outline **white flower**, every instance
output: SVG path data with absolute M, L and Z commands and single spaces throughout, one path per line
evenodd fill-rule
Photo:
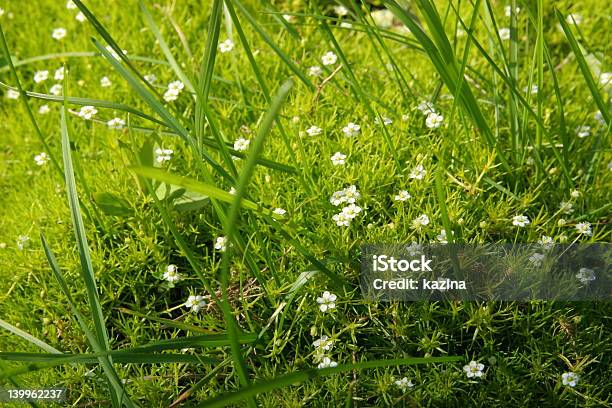
M 581 24 L 582 20 L 582 16 L 579 14 L 573 13 L 575 14 L 570 14 L 566 17 L 566 21 L 570 24 L 574 24 L 575 23 L 577 25 Z
M 360 131 L 360 125 L 350 122 L 342 129 L 343 132 L 346 137 L 351 137 L 359 135 Z
M 320 350 L 329 351 L 332 349 L 333 345 L 334 342 L 326 335 L 322 335 L 321 338 L 320 338 L 313 342 L 313 347 Z
M 346 202 L 351 203 L 355 203 L 356 200 L 360 198 L 360 194 L 357 189 L 355 185 L 352 185 L 344 189 L 344 198 Z
M 338 365 L 337 362 L 333 361 L 328 357 L 323 357 L 321 363 L 318 364 L 317 368 L 321 369 L 324 368 L 330 368 L 335 367 Z
M 579 381 L 580 377 L 578 374 L 571 372 L 567 372 L 562 374 L 562 384 L 567 386 L 574 387 L 576 386 Z
M 542 263 L 546 256 L 540 253 L 536 252 L 529 257 L 529 261 L 535 266 L 541 266 Z
M 448 243 L 447 234 L 445 229 L 440 230 L 440 234 L 436 236 L 436 238 L 439 242 L 443 244 L 447 244 Z M 454 231 L 451 231 L 452 235 L 453 237 L 454 235 Z
M 318 297 L 316 300 L 319 305 L 319 308 L 321 312 L 325 312 L 336 307 L 335 302 L 337 298 L 338 297 L 334 294 L 328 291 L 324 291 L 321 297 Z
M 290 23 L 295 21 L 296 20 L 295 16 L 288 14 L 283 14 L 282 16 L 284 20 Z
M 332 216 L 332 220 L 336 223 L 337 226 L 343 226 L 348 227 L 350 224 L 351 219 L 347 215 L 342 212 L 339 213 Z
M 206 302 L 203 297 L 203 296 L 198 295 L 196 296 L 190 295 L 185 303 L 186 308 L 187 307 L 192 309 L 190 310 L 194 312 L 199 312 L 205 305 L 206 307 Z
M 538 243 L 546 249 L 550 249 L 554 244 L 554 242 L 553 238 L 549 236 L 543 235 L 538 241 Z
M 47 80 L 49 76 L 49 71 L 47 70 L 43 70 L 35 72 L 33 79 L 33 80 L 35 83 L 39 83 Z
M 524 227 L 528 224 L 530 223 L 530 221 L 527 216 L 521 215 L 516 215 L 518 216 L 514 216 L 512 220 L 512 224 L 515 226 Z
M 248 149 L 250 142 L 250 140 L 240 137 L 234 143 L 234 150 L 239 151 L 245 151 Z
M 575 275 L 577 279 L 579 279 L 582 284 L 586 284 L 591 281 L 595 280 L 596 278 L 594 271 L 591 269 L 583 267 L 579 269 L 579 273 Z
M 400 190 L 396 196 L 395 194 L 394 200 L 397 201 L 405 201 L 412 197 L 411 196 L 406 190 Z
M 306 130 L 306 133 L 310 136 L 314 136 L 318 135 L 322 133 L 322 129 L 314 125 L 312 126 Z
M 345 6 L 341 5 L 339 5 L 333 7 L 334 12 L 337 16 L 342 17 L 346 16 L 348 14 L 348 10 Z
M 393 122 L 390 118 L 386 117 L 382 117 L 382 123 L 386 126 L 387 126 L 393 123 Z M 374 123 L 378 125 L 381 123 L 381 122 L 378 116 L 374 119 Z
M 575 228 L 579 234 L 583 234 L 588 236 L 592 236 L 591 224 L 588 222 L 581 222 L 577 224 L 576 224 Z
M 173 152 L 174 151 L 170 149 L 166 149 L 158 148 L 155 150 L 156 160 L 159 163 L 163 163 L 172 159 Z
M 77 21 L 82 23 L 82 22 L 86 21 L 86 17 L 83 13 L 79 11 L 76 15 L 75 18 Z
M 599 80 L 601 85 L 605 87 L 609 85 L 612 85 L 612 72 L 603 72 L 605 73 L 601 73 L 600 76 Z
M 412 388 L 414 385 L 411 380 L 410 381 L 407 377 L 403 377 L 403 378 L 399 380 L 395 380 L 394 383 L 401 391 L 405 392 L 408 388 Z
M 284 216 L 285 215 L 287 211 L 285 209 L 281 208 L 275 208 L 272 212 L 275 214 L 280 216 Z
M 570 214 L 574 211 L 573 206 L 574 205 L 570 202 L 566 202 L 564 201 L 560 203 L 560 212 L 564 213 L 565 214 Z
M 508 5 L 509 6 L 505 6 L 504 11 L 506 17 L 511 17 L 512 11 L 512 7 Z M 516 7 L 515 10 L 515 14 L 519 14 L 521 10 L 521 8 L 520 7 Z
M 344 165 L 345 163 L 346 155 L 339 152 L 335 152 L 331 157 L 332 164 L 335 166 L 340 165 Z
M 353 25 L 352 24 L 345 21 L 343 21 L 340 23 L 340 27 L 342 28 L 346 28 L 349 29 L 353 27 Z
M 112 129 L 121 129 L 125 126 L 125 122 L 123 119 L 116 117 L 107 122 L 107 126 Z
M 215 249 L 221 252 L 223 252 L 226 250 L 227 246 L 227 238 L 224 236 L 219 236 L 221 237 L 217 237 L 215 242 L 214 247 Z
M 417 108 L 422 114 L 427 116 L 431 113 L 435 112 L 434 105 L 430 102 L 425 101 L 420 103 L 417 107 Z
M 60 84 L 54 84 L 54 85 L 50 87 L 49 91 L 51 95 L 57 96 L 61 95 L 63 90 L 63 86 Z
M 601 111 L 598 110 L 595 114 L 594 117 L 595 120 L 602 126 L 606 124 L 606 122 Z
M 68 0 L 66 4 L 66 8 L 69 9 L 77 9 L 77 5 L 71 0 Z
M 166 102 L 170 102 L 174 101 L 179 98 L 178 97 L 179 93 L 168 90 L 164 93 L 163 98 Z
M 222 53 L 226 53 L 232 51 L 234 47 L 234 43 L 231 39 L 227 39 L 219 44 L 219 51 Z
M 108 77 L 105 76 L 100 79 L 100 86 L 103 87 L 109 87 L 113 84 L 112 83 Z
M 56 40 L 61 40 L 66 36 L 67 32 L 67 30 L 63 28 L 57 28 L 52 31 L 52 38 Z
M 591 127 L 589 126 L 579 126 L 575 128 L 576 135 L 580 138 L 582 138 L 590 136 L 591 132 Z
M 372 19 L 377 26 L 383 29 L 387 29 L 392 27 L 394 17 L 393 12 L 387 9 L 376 10 L 371 12 Z
M 409 178 L 413 179 L 422 180 L 426 174 L 426 171 L 422 165 L 417 165 L 417 166 L 413 168 L 409 174 Z
M 337 57 L 335 53 L 331 51 L 329 51 L 321 57 L 321 60 L 322 64 L 326 66 L 335 64 L 337 60 Z
M 229 191 L 229 194 L 234 195 L 237 193 L 236 189 L 233 187 L 231 187 Z
M 320 76 L 323 72 L 322 68 L 320 66 L 316 65 L 315 66 L 311 66 L 308 70 L 308 74 L 311 76 L 316 77 Z
M 181 276 L 178 272 L 176 265 L 172 264 L 168 265 L 166 270 L 163 275 L 163 278 L 167 281 L 171 283 L 177 282 L 181 280 Z
M 144 75 L 144 80 L 151 84 L 155 82 L 157 79 L 156 75 L 154 74 L 146 74 L 148 75 Z
M 38 110 L 38 113 L 43 115 L 48 113 L 50 112 L 50 108 L 49 106 L 45 104 L 46 105 L 41 105 Z
M 443 116 L 434 112 L 430 112 L 432 113 L 429 113 L 426 119 L 426 126 L 429 128 L 438 128 L 442 125 L 444 118 Z
M 354 219 L 357 215 L 358 213 L 362 211 L 362 208 L 354 204 L 350 204 L 342 209 L 342 213 L 345 216 L 350 219 Z
M 54 73 L 54 79 L 57 81 L 61 81 L 64 79 L 65 73 L 66 72 L 65 67 L 61 66 L 63 67 L 58 68 Z
M 578 190 L 572 190 L 570 193 L 570 195 L 571 197 L 576 199 L 580 197 L 581 195 L 580 191 Z
M 422 228 L 424 226 L 428 225 L 430 221 L 428 216 L 426 214 L 422 214 L 413 220 L 412 223 L 413 228 L 417 229 L 417 230 Z
M 464 366 L 463 369 L 465 372 L 467 377 L 469 378 L 478 377 L 482 377 L 484 368 L 485 368 L 484 364 L 480 363 L 478 363 L 475 361 L 470 361 L 470 363 L 469 364 Z
M 529 92 L 532 94 L 537 94 L 539 90 L 539 89 L 538 85 L 532 83 L 531 88 L 528 87 L 524 87 L 523 90 L 525 93 Z
M 35 156 L 34 158 L 35 162 L 38 166 L 42 166 L 46 164 L 50 159 L 46 152 L 42 152 L 41 153 Z
M 176 100 L 181 92 L 183 90 L 184 86 L 183 82 L 177 80 L 172 82 L 168 84 L 167 90 L 164 95 L 163 97 L 165 101 L 170 102 Z
M 414 256 L 419 255 L 422 253 L 423 246 L 413 241 L 410 245 L 406 246 L 406 250 L 410 256 Z
M 12 89 L 8 89 L 6 92 L 5 97 L 8 99 L 18 99 L 20 95 L 20 93 L 19 92 Z
M 80 117 L 86 120 L 90 120 L 92 117 L 96 115 L 98 111 L 97 110 L 94 106 L 87 105 L 80 108 L 78 115 Z
M 27 247 L 28 247 L 30 242 L 30 238 L 28 236 L 24 235 L 19 235 L 16 241 L 16 244 L 19 250 L 23 250 Z
M 330 198 L 330 203 L 335 206 L 337 206 L 344 202 L 345 202 L 344 194 L 344 190 L 342 190 L 334 192 Z
M 500 36 L 501 40 L 505 41 L 509 40 L 511 36 L 511 32 L 509 28 L 500 28 L 498 32 L 499 36 Z

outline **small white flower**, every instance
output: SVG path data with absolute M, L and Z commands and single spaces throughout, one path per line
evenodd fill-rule
M 444 118 L 443 116 L 434 112 L 430 112 L 432 113 L 429 113 L 426 119 L 426 126 L 433 129 L 438 128 L 442 125 Z
M 343 190 L 344 196 L 344 200 L 348 203 L 355 203 L 355 201 L 361 197 L 355 185 L 352 185 Z
M 359 135 L 360 131 L 360 125 L 350 122 L 342 129 L 343 132 L 346 137 L 351 137 Z
M 224 236 L 219 236 L 221 237 L 217 237 L 215 242 L 214 247 L 215 249 L 221 252 L 223 252 L 226 250 L 227 246 L 227 238 Z
M 546 249 L 550 249 L 554 244 L 554 242 L 553 238 L 549 236 L 543 235 L 538 241 L 538 243 Z
M 391 119 L 387 117 L 382 117 L 382 123 L 386 126 L 387 126 L 393 123 L 392 119 Z M 381 123 L 381 122 L 378 116 L 374 119 L 374 123 L 378 125 Z
M 107 126 L 111 129 L 122 129 L 125 125 L 125 121 L 122 119 L 117 117 L 112 119 L 107 122 Z
M 333 7 L 334 12 L 337 16 L 342 17 L 346 16 L 348 14 L 348 10 L 345 6 L 341 5 L 339 5 Z
M 411 380 L 410 380 L 406 377 L 401 378 L 403 379 L 395 380 L 394 383 L 402 392 L 405 392 L 408 388 L 412 388 L 414 385 Z
M 51 95 L 57 96 L 61 95 L 63 90 L 63 86 L 60 84 L 54 84 L 54 85 L 50 87 L 49 91 Z
M 314 125 L 312 126 L 306 130 L 306 133 L 310 136 L 314 136 L 318 135 L 322 133 L 322 129 Z
M 354 219 L 357 215 L 359 213 L 362 211 L 362 208 L 354 204 L 350 204 L 342 209 L 342 214 L 343 214 L 349 219 Z
M 387 9 L 378 9 L 380 10 L 375 10 L 371 12 L 371 16 L 376 26 L 377 26 L 383 29 L 388 29 L 393 26 L 394 16 L 392 11 Z
M 86 21 L 86 17 L 83 13 L 79 11 L 76 15 L 75 18 L 77 21 L 82 23 Z
M 181 280 L 182 278 L 180 274 L 178 272 L 176 265 L 171 264 L 169 265 L 168 265 L 166 270 L 163 275 L 163 278 L 167 281 L 171 283 L 177 282 Z
M 518 216 L 514 216 L 512 220 L 512 224 L 515 226 L 524 227 L 528 224 L 530 223 L 530 221 L 527 216 L 521 215 L 516 215 Z
M 17 248 L 20 250 L 24 250 L 27 246 L 28 247 L 30 243 L 30 239 L 28 236 L 24 235 L 19 235 L 16 241 Z
M 580 197 L 581 195 L 580 191 L 578 190 L 572 190 L 570 193 L 570 195 L 571 197 L 576 199 Z
M 112 83 L 108 77 L 105 76 L 100 79 L 100 86 L 103 87 L 109 87 L 113 84 Z
M 595 113 L 594 118 L 600 125 L 604 126 L 606 123 L 605 119 L 603 116 L 602 112 L 598 110 L 598 111 Z
M 574 387 L 576 386 L 579 381 L 580 377 L 578 374 L 571 372 L 567 372 L 562 374 L 562 384 L 567 386 Z
M 332 349 L 333 345 L 334 342 L 326 335 L 322 335 L 321 338 L 320 338 L 313 342 L 313 348 L 325 351 L 329 351 Z
M 337 362 L 333 361 L 328 357 L 323 357 L 320 363 L 318 364 L 317 368 L 321 369 L 324 368 L 330 368 L 335 367 L 338 365 Z
M 589 126 L 579 126 L 575 128 L 576 135 L 580 138 L 584 138 L 590 136 L 591 132 L 591 127 Z
M 172 156 L 174 152 L 173 150 L 169 149 L 156 148 L 155 152 L 156 160 L 159 163 L 163 163 L 172 159 Z
M 482 377 L 484 368 L 485 368 L 484 364 L 480 363 L 478 363 L 475 361 L 470 361 L 470 363 L 469 364 L 464 366 L 463 369 L 465 372 L 467 377 L 469 378 L 478 377 Z
M 499 35 L 501 40 L 504 41 L 505 41 L 509 40 L 511 36 L 511 32 L 509 28 L 500 28 L 498 32 Z
M 323 71 L 321 67 L 317 65 L 313 66 L 312 66 L 308 69 L 308 73 L 310 76 L 317 77 L 321 75 L 322 75 Z
M 546 256 L 540 253 L 536 252 L 529 257 L 529 261 L 535 266 L 541 266 Z
M 287 211 L 285 209 L 281 208 L 275 208 L 272 212 L 275 214 L 280 216 L 284 216 L 285 215 Z
M 316 300 L 319 305 L 319 308 L 321 312 L 325 312 L 336 307 L 335 300 L 336 302 L 337 297 L 336 295 L 328 291 L 324 291 L 321 297 L 318 297 Z
M 436 238 L 440 243 L 444 244 L 448 244 L 447 234 L 445 229 L 443 229 L 439 232 L 441 233 L 437 235 Z M 450 231 L 452 232 L 452 236 L 454 236 L 454 231 Z
M 608 85 L 612 85 L 612 72 L 604 72 L 600 74 L 600 76 L 599 81 L 602 86 L 607 87 Z
M 528 92 L 532 94 L 536 94 L 539 92 L 539 88 L 538 85 L 532 83 L 531 88 L 527 87 L 523 88 L 523 92 L 527 93 Z
M 340 27 L 343 28 L 349 29 L 353 27 L 353 25 L 352 24 L 345 21 L 343 21 L 340 23 Z
M 231 187 L 229 191 L 229 194 L 234 195 L 237 193 L 236 189 L 233 187 Z
M 33 80 L 35 83 L 39 83 L 47 80 L 49 76 L 49 71 L 47 70 L 43 70 L 35 72 L 33 79 Z
M 350 226 L 350 223 L 351 219 L 347 215 L 342 212 L 339 213 L 332 216 L 332 220 L 336 223 L 337 226 L 342 226 L 346 227 Z
M 45 104 L 46 105 L 41 105 L 38 110 L 38 113 L 42 115 L 46 114 L 50 112 L 50 108 L 49 106 Z
M 219 44 L 219 51 L 222 53 L 226 53 L 232 51 L 234 47 L 234 43 L 231 39 L 227 39 Z
M 589 222 L 581 222 L 577 224 L 576 224 L 575 228 L 579 234 L 583 234 L 588 236 L 592 236 L 592 232 L 591 225 Z
M 66 8 L 69 9 L 77 9 L 77 5 L 71 0 L 68 0 L 66 4 Z
M 586 284 L 596 279 L 596 275 L 592 269 L 581 267 L 578 272 L 580 273 L 576 274 L 576 278 L 583 284 Z
M 504 11 L 506 17 L 511 17 L 512 11 L 512 7 L 508 5 L 509 6 L 505 6 Z M 515 10 L 515 14 L 519 14 L 521 10 L 521 8 L 520 7 L 516 7 Z
M 418 230 L 425 226 L 429 224 L 430 221 L 428 216 L 426 214 L 422 214 L 413 220 L 412 223 L 413 228 L 417 229 Z
M 331 51 L 329 51 L 321 57 L 321 60 L 322 64 L 326 66 L 335 64 L 337 60 L 337 57 L 335 53 Z
M 87 105 L 80 108 L 78 115 L 80 117 L 86 120 L 90 120 L 92 117 L 96 115 L 98 111 L 97 110 L 94 106 Z
M 346 155 L 339 152 L 337 152 L 332 155 L 331 158 L 332 163 L 334 166 L 343 165 L 345 164 Z
M 250 142 L 250 140 L 240 137 L 234 143 L 234 150 L 239 151 L 245 151 L 248 149 Z
M 19 92 L 12 89 L 8 89 L 6 92 L 5 97 L 8 99 L 17 99 L 20 97 L 20 93 Z
M 176 81 L 170 82 L 167 87 L 169 91 L 180 93 L 184 88 L 184 83 L 178 80 Z
M 198 296 L 190 295 L 185 303 L 186 307 L 191 309 L 192 312 L 198 312 L 207 304 L 203 297 L 204 296 L 196 295 Z
M 420 103 L 417 107 L 417 108 L 423 115 L 427 116 L 431 113 L 434 113 L 435 111 L 433 104 L 430 102 L 425 101 Z
M 57 28 L 52 31 L 52 38 L 59 41 L 60 40 L 61 40 L 66 36 L 67 32 L 68 31 L 64 28 Z
M 409 178 L 412 179 L 422 180 L 425 176 L 426 175 L 426 171 L 422 165 L 418 165 L 413 168 L 409 174 Z
M 570 202 L 566 202 L 564 201 L 560 203 L 560 212 L 564 213 L 565 214 L 570 214 L 574 211 L 573 206 L 574 205 Z
M 61 81 L 64 79 L 66 71 L 64 66 L 63 68 L 63 66 L 59 68 L 54 72 L 54 79 L 57 81 Z
M 395 194 L 394 200 L 397 201 L 405 201 L 412 197 L 411 196 L 406 190 L 400 190 L 396 196 Z
M 337 206 L 346 201 L 344 195 L 344 190 L 342 190 L 334 192 L 330 198 L 330 203 L 335 206 Z
M 422 254 L 423 246 L 413 241 L 411 244 L 406 246 L 406 250 L 410 256 L 414 256 Z
M 148 83 L 153 84 L 157 79 L 156 75 L 154 74 L 146 74 L 148 75 L 144 75 L 144 78 Z
M 283 14 L 282 16 L 284 20 L 290 23 L 296 21 L 296 20 L 295 16 L 288 14 Z
M 581 24 L 582 20 L 582 16 L 579 14 L 573 13 L 575 14 L 570 14 L 566 17 L 566 21 L 570 24 L 574 24 L 575 23 L 577 25 Z
M 35 156 L 34 158 L 35 162 L 38 166 L 42 166 L 46 164 L 50 159 L 50 157 L 45 152 L 41 152 L 41 153 Z

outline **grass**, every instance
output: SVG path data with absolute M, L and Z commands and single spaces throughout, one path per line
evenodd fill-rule
M 417 0 L 408 7 L 402 2 L 346 3 L 348 16 L 338 16 L 331 2 L 180 1 L 110 3 L 75 0 L 76 10 L 67 10 L 63 2 L 5 2 L 0 18 L 0 89 L 19 91 L 20 100 L 1 97 L 0 206 L 5 210 L 0 221 L 0 386 L 67 387 L 69 406 L 331 406 L 610 406 L 609 303 L 513 302 L 453 302 L 377 303 L 364 301 L 358 289 L 360 244 L 386 242 L 435 242 L 442 230 L 452 242 L 535 242 L 547 235 L 557 242 L 610 242 L 610 84 L 601 83 L 602 73 L 610 71 L 608 8 L 604 1 L 510 2 Z M 353 184 L 359 188 L 361 213 L 346 228 L 335 225 L 330 195 Z M 312 343 L 324 334 L 335 341 L 329 355 L 339 366 L 318 369 Z M 417 106 L 427 100 L 444 116 L 442 127 L 430 129 Z M 461 367 L 472 359 L 486 365 L 482 379 L 468 379 Z M 326 289 L 337 295 L 336 308 L 322 314 L 316 300 Z M 338 60 L 314 77 L 308 71 L 330 50 Z M 176 101 L 165 101 L 166 84 L 179 79 L 186 85 Z M 577 387 L 563 386 L 560 374 L 571 371 L 581 375 Z M 183 279 L 172 284 L 162 278 L 169 264 L 176 266 Z M 207 302 L 199 312 L 191 312 L 184 302 L 198 294 Z M 360 135 L 347 139 L 341 129 L 350 121 L 361 125 Z M 172 159 L 162 163 L 154 159 L 156 148 L 173 149 Z M 90 105 L 99 110 L 89 121 L 78 117 L 79 108 Z M 393 16 L 393 26 L 380 26 L 380 11 L 384 6 Z M 512 218 L 523 213 L 532 221 L 524 229 L 512 225 Z M 591 224 L 592 236 L 580 235 L 574 226 L 584 220 Z M 415 385 L 404 393 L 394 382 L 407 376 Z M 105 123 L 116 116 L 127 122 L 122 129 L 110 129 Z M 419 163 L 427 170 L 423 180 L 411 179 L 410 174 Z M 345 165 L 334 166 L 329 158 L 337 151 L 346 154 Z M 66 27 L 68 36 L 58 41 L 50 37 L 54 28 Z M 411 225 L 423 213 L 431 222 L 419 231 Z M 33 83 L 34 72 L 49 69 L 49 80 Z M 44 150 L 50 162 L 38 167 L 32 158 Z M 235 139 L 250 139 L 248 151 L 236 150 Z M 234 50 L 220 53 L 219 43 L 232 38 Z M 590 136 L 579 139 L 574 129 L 590 125 Z M 413 196 L 403 203 L 392 199 L 402 189 Z M 62 82 L 64 95 L 50 95 L 50 86 Z M 54 81 L 54 71 L 65 65 L 65 79 Z M 323 130 L 315 137 L 305 133 L 314 124 Z M 560 210 L 561 201 L 574 205 L 571 214 Z M 110 78 L 111 87 L 100 87 L 102 76 Z M 214 247 L 225 236 L 225 252 Z M 19 236 L 31 238 L 20 249 Z M 505 15 L 504 6 L 520 11 Z M 500 28 L 510 28 L 508 41 Z M 87 21 L 74 19 L 79 10 Z M 45 103 L 51 112 L 38 113 Z

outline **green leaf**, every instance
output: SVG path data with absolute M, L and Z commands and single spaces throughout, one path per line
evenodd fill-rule
M 127 201 L 120 197 L 108 192 L 102 192 L 93 194 L 94 201 L 97 205 L 104 213 L 108 215 L 119 216 L 123 216 L 123 217 L 132 215 L 134 212 Z

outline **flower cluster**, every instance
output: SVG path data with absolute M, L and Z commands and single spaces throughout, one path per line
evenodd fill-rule
M 443 123 L 444 119 L 443 115 L 436 112 L 434 107 L 432 103 L 428 102 L 422 102 L 416 107 L 426 118 L 425 122 L 427 127 L 431 129 L 435 129 L 440 127 Z
M 335 206 L 345 203 L 347 204 L 340 213 L 335 214 L 332 218 L 338 226 L 349 226 L 351 222 L 363 209 L 354 203 L 361 197 L 355 185 L 352 185 L 344 189 L 334 192 L 330 199 L 330 203 Z
M 177 80 L 177 81 L 170 82 L 167 87 L 167 89 L 163 96 L 164 100 L 167 102 L 171 102 L 176 100 L 181 92 L 184 88 L 184 86 L 183 82 Z

